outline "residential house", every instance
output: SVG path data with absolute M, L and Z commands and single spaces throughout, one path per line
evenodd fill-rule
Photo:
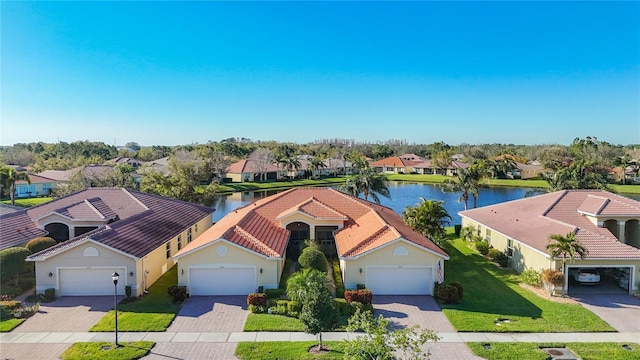
M 22 180 L 17 180 L 15 183 L 15 196 L 18 198 L 28 197 L 49 196 L 52 190 L 56 188 L 58 184 L 56 180 L 42 176 L 33 174 L 28 174 L 29 182 Z
M 0 215 L 0 247 L 20 246 L 35 237 L 50 236 L 60 243 L 50 248 L 29 256 L 27 260 L 35 263 L 36 275 L 36 292 L 41 293 L 50 288 L 55 288 L 57 296 L 100 295 L 111 295 L 114 291 L 111 274 L 118 271 L 123 282 L 118 284 L 117 294 L 125 295 L 125 286 L 131 286 L 133 295 L 140 295 L 175 263 L 171 257 L 198 236 L 204 233 L 212 224 L 212 208 L 122 188 L 91 188 L 21 211 Z
M 555 234 L 564 235 L 574 233 L 577 241 L 586 248 L 588 252 L 585 258 L 568 262 L 565 272 L 565 285 L 571 290 L 568 273 L 573 268 L 595 268 L 599 270 L 604 281 L 614 282 L 625 292 L 637 292 L 640 266 L 640 202 L 623 196 L 600 190 L 565 190 L 459 212 L 463 226 L 471 226 L 493 247 L 507 253 L 511 260 L 511 267 L 520 272 L 529 269 L 541 270 L 546 269 L 563 270 L 561 259 L 551 257 L 546 248 L 550 241 L 550 236 Z
M 432 241 L 409 227 L 398 214 L 389 208 L 347 195 L 330 188 L 295 188 L 259 200 L 231 212 L 175 255 L 174 259 L 178 264 L 178 283 L 187 287 L 190 295 L 247 295 L 261 286 L 265 288 L 277 288 L 283 272 L 286 259 L 296 260 L 307 239 L 315 240 L 329 259 L 338 259 L 345 287 L 353 289 L 362 283 L 376 294 L 433 295 L 434 283 L 444 276 L 444 261 L 449 259 L 449 255 Z

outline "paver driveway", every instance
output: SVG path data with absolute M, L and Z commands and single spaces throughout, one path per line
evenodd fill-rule
M 246 300 L 246 296 L 195 296 L 187 299 L 183 305 L 179 313 L 167 330 L 170 332 L 238 332 L 243 331 L 244 325 L 248 315 Z
M 443 313 L 435 301 L 432 296 L 395 296 L 375 295 L 373 298 L 373 305 L 376 318 L 380 313 L 388 320 L 393 327 L 398 328 L 418 325 L 424 329 L 429 329 L 441 333 L 451 333 L 456 331 Z M 469 348 L 463 343 L 439 343 L 428 343 L 424 346 L 431 352 L 431 360 L 477 359 L 481 359 L 473 354 Z
M 95 296 L 93 297 L 61 297 L 50 303 L 41 303 L 39 312 L 35 314 L 14 330 L 14 332 L 86 332 L 104 316 L 109 310 L 113 309 L 114 303 L 114 298 L 109 296 Z
M 636 332 L 640 331 L 640 299 L 628 294 L 610 295 L 584 295 L 574 296 L 573 298 L 582 304 L 586 308 L 591 311 L 619 332 Z

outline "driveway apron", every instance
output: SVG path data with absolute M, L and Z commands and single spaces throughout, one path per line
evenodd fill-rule
M 576 300 L 583 306 L 595 314 L 610 325 L 619 332 L 640 332 L 640 299 L 628 294 L 610 295 L 581 295 L 573 297 Z
M 242 332 L 248 313 L 245 296 L 193 296 L 186 300 L 177 316 L 167 330 L 169 332 Z
M 71 344 L 65 344 L 53 343 L 49 344 L 39 343 L 4 343 L 0 345 L 0 359 L 13 359 L 17 360 L 21 359 L 28 360 L 48 360 L 59 359 L 60 356 Z
M 61 297 L 50 303 L 41 303 L 39 311 L 14 330 L 14 332 L 86 332 L 102 318 L 109 310 L 113 309 L 114 303 L 114 298 L 107 296 L 85 297 Z
M 373 298 L 373 305 L 376 317 L 381 314 L 388 320 L 392 326 L 396 328 L 413 326 L 417 324 L 423 328 L 433 330 L 437 332 L 455 332 L 454 328 L 443 313 L 435 301 L 432 296 L 405 296 L 375 295 Z

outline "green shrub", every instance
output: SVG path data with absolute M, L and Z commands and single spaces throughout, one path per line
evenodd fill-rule
M 55 299 L 55 288 L 47 288 L 46 290 L 45 288 L 44 296 L 47 301 L 48 299 L 48 302 L 54 301 Z
M 366 288 L 365 284 L 357 284 L 356 287 L 357 290 L 361 290 L 366 289 Z
M 336 289 L 336 297 L 344 297 L 344 290 L 345 292 L 341 271 L 338 260 L 334 260 L 333 263 L 333 270 L 334 278 Z
M 541 284 L 541 276 L 540 272 L 532 268 L 529 268 L 521 273 L 520 276 L 520 280 L 521 282 L 531 286 L 539 287 Z
M 501 255 L 503 253 L 501 251 L 495 248 L 490 248 L 488 252 L 488 256 L 492 261 L 496 261 L 497 257 Z
M 132 291 L 132 287 L 130 285 L 126 285 L 125 287 L 125 291 L 126 297 L 131 297 Z
M 476 248 L 480 254 L 485 255 L 487 255 L 489 251 L 489 245 L 486 241 L 482 240 L 483 241 L 478 241 L 476 244 Z
M 276 303 L 276 313 L 280 315 L 285 315 L 285 316 L 289 315 L 288 305 L 290 301 L 288 300 L 277 300 Z
M 353 314 L 351 305 L 343 298 L 335 298 L 334 301 L 334 308 L 343 316 L 347 317 L 352 315 Z
M 368 311 L 373 312 L 373 307 L 371 304 L 367 305 L 363 304 L 362 303 L 357 301 L 354 301 L 350 303 L 350 304 L 352 315 L 353 313 L 354 315 L 359 308 L 361 312 L 365 312 Z
M 497 257 L 493 260 L 497 263 L 502 267 L 508 267 L 509 265 L 510 260 L 508 256 L 505 253 L 501 252 L 496 256 Z
M 18 285 L 22 290 L 22 292 L 33 288 L 34 287 L 36 282 L 35 277 L 29 276 L 23 276 L 21 275 L 18 279 Z
M 24 259 L 32 253 L 27 248 L 21 247 L 10 247 L 0 251 L 0 268 L 0 278 L 4 281 L 15 278 L 27 269 L 27 264 Z
M 290 316 L 292 316 L 297 317 L 297 316 L 300 312 L 302 308 L 302 304 L 298 302 L 294 301 L 289 301 L 287 305 L 287 310 Z
M 460 297 L 457 287 L 452 285 L 447 284 L 443 284 L 438 287 L 438 297 L 441 302 L 445 304 L 455 304 L 459 301 Z
M 1 287 L 2 295 L 7 295 L 7 297 L 12 298 L 13 298 L 22 294 L 23 292 L 22 288 L 14 286 L 13 286 L 6 285 Z
M 25 246 L 32 254 L 34 254 L 40 251 L 44 250 L 57 244 L 55 240 L 49 237 L 38 237 L 30 240 Z
M 299 256 L 298 261 L 302 267 L 307 268 L 315 269 L 326 273 L 328 269 L 328 263 L 325 255 L 321 251 L 316 249 L 312 247 L 308 247 L 303 250 L 301 255 Z
M 173 299 L 173 303 L 177 303 L 175 304 L 181 303 L 186 300 L 188 296 L 187 291 L 185 286 L 179 286 L 173 285 L 168 287 L 167 292 Z
M 5 320 L 14 318 L 13 313 L 13 311 L 4 307 L 5 306 L 0 306 L 0 320 Z
M 247 305 L 267 306 L 267 295 L 263 293 L 252 293 L 247 296 Z
M 463 297 L 464 290 L 463 286 L 460 282 L 456 281 L 453 281 L 448 284 L 455 287 L 456 287 L 458 291 L 459 299 L 462 299 Z
M 28 305 L 24 305 L 17 309 L 13 311 L 13 316 L 18 319 L 27 318 L 39 311 L 39 303 L 30 306 Z
M 558 286 L 563 284 L 564 282 L 564 275 L 562 272 L 550 269 L 544 269 L 541 275 L 541 280 L 544 282 L 552 284 Z
M 454 232 L 457 237 L 461 236 L 460 235 L 461 230 L 462 226 L 461 224 L 457 224 L 455 225 L 454 226 Z
M 357 302 L 361 303 L 365 305 L 371 305 L 372 301 L 372 294 L 371 290 L 365 289 L 360 290 L 347 290 L 343 293 L 345 298 L 348 303 Z
M 266 308 L 265 306 L 255 305 L 248 305 L 248 310 L 252 313 L 259 314 L 264 313 L 266 312 Z
M 265 289 L 264 293 L 268 299 L 279 299 L 283 298 L 286 294 L 286 290 L 284 289 Z

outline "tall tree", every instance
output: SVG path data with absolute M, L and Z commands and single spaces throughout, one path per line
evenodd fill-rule
M 289 278 L 287 282 L 287 295 L 294 301 L 299 302 L 302 306 L 300 315 L 300 319 L 305 328 L 305 332 L 316 335 L 318 333 L 319 343 L 319 348 L 322 349 L 322 332 L 332 330 L 337 324 L 337 316 L 333 304 L 333 297 L 332 295 L 335 290 L 335 286 L 332 280 L 323 272 L 313 269 L 306 269 L 306 270 L 298 272 Z
M 261 182 L 266 180 L 266 174 L 269 166 L 273 163 L 274 159 L 274 155 L 272 151 L 266 148 L 262 147 L 253 151 L 249 157 L 249 160 L 253 161 L 255 164 L 260 177 Z
M 368 166 L 362 169 L 356 174 L 349 176 L 344 184 L 339 187 L 339 190 L 356 197 L 363 193 L 365 201 L 370 196 L 376 203 L 380 203 L 380 199 L 378 195 L 390 198 L 389 183 L 385 175 L 380 173 L 375 172 L 375 170 Z
M 15 169 L 8 167 L 0 167 L 0 182 L 1 186 L 9 192 L 11 203 L 11 205 L 15 205 L 16 182 L 23 180 L 30 184 L 30 180 L 27 172 L 16 171 Z
M 443 206 L 443 201 L 427 200 L 421 197 L 421 202 L 414 206 L 407 206 L 403 212 L 403 217 L 405 221 L 411 228 L 436 241 L 438 241 L 444 237 L 446 233 L 444 228 L 453 219 Z
M 562 260 L 562 272 L 566 273 L 566 260 L 573 261 L 577 257 L 584 259 L 588 252 L 588 250 L 576 240 L 574 231 L 565 235 L 557 234 L 553 234 L 549 236 L 549 242 L 546 247 L 547 250 L 553 259 L 560 257 Z M 564 287 L 563 289 L 563 295 L 564 293 Z
M 463 202 L 466 211 L 468 208 L 468 202 L 471 195 L 474 200 L 474 209 L 477 205 L 477 199 L 479 195 L 481 173 L 475 169 L 460 169 L 457 174 L 457 178 L 455 180 L 447 179 L 439 186 L 443 192 L 460 193 L 460 197 L 458 198 L 458 202 Z

